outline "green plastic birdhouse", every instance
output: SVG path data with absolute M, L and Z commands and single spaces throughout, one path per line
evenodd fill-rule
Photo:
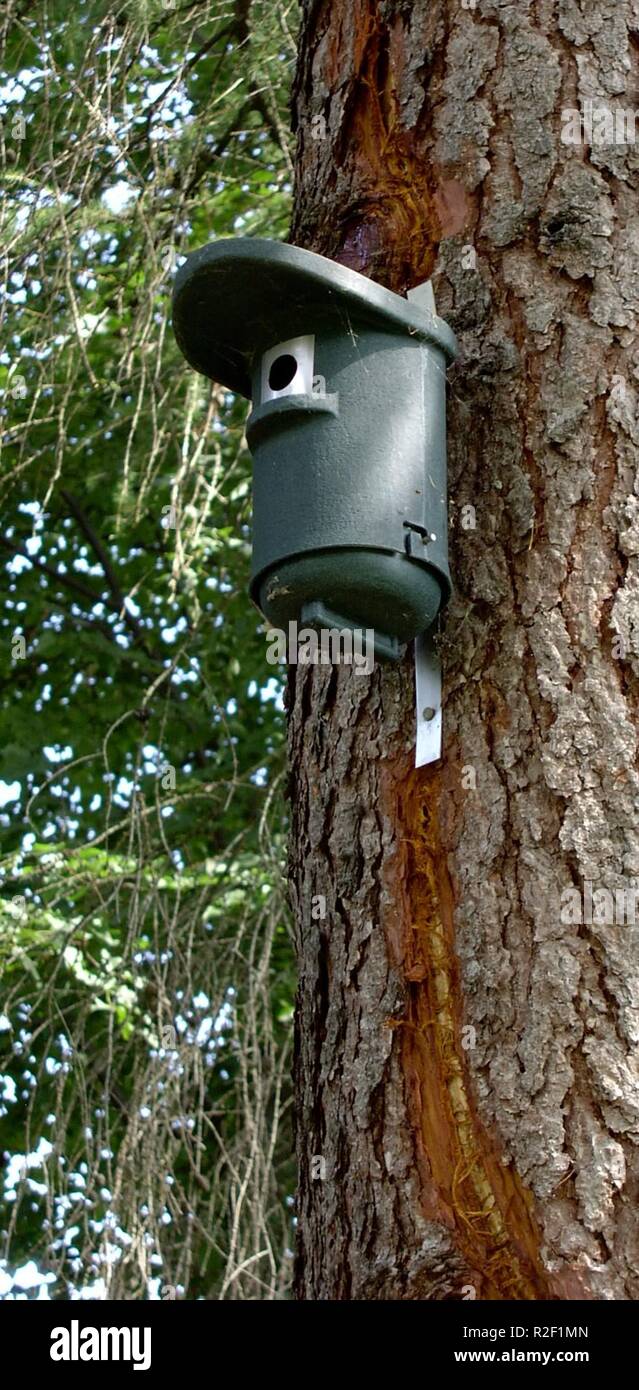
M 450 592 L 447 546 L 446 454 L 446 367 L 456 354 L 455 335 L 435 313 L 430 286 L 422 286 L 406 300 L 353 271 L 308 251 L 273 241 L 247 238 L 218 241 L 190 255 L 176 277 L 173 306 L 174 331 L 183 355 L 197 371 L 253 402 L 246 432 L 254 463 L 251 595 L 269 622 L 284 629 L 291 622 L 374 630 L 376 654 L 398 658 L 406 642 L 431 627 Z

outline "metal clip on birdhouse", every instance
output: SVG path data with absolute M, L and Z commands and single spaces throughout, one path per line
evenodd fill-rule
M 218 241 L 190 255 L 176 277 L 173 310 L 174 333 L 185 357 L 197 371 L 253 402 L 246 435 L 254 460 L 252 598 L 271 624 L 284 629 L 293 620 L 309 625 L 374 630 L 377 656 L 398 659 L 408 641 L 431 628 L 451 589 L 447 552 L 445 371 L 456 354 L 456 338 L 436 312 L 430 285 L 420 286 L 405 299 L 355 272 L 311 252 L 277 242 L 250 238 Z

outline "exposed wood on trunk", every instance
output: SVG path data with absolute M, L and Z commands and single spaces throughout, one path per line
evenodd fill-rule
M 300 668 L 291 675 L 290 759 L 294 783 L 291 870 L 299 933 L 300 986 L 297 1021 L 298 1150 L 300 1162 L 298 1294 L 305 1298 L 639 1297 L 638 1139 L 639 1127 L 639 967 L 636 929 L 601 911 L 571 921 L 562 895 L 572 887 L 587 905 L 588 886 L 631 895 L 639 870 L 637 730 L 639 658 L 638 289 L 639 285 L 638 144 L 563 144 L 561 114 L 591 98 L 614 113 L 637 107 L 638 4 L 481 0 L 474 12 L 451 0 L 392 3 L 358 0 L 353 5 L 307 4 L 295 102 L 299 136 L 294 238 L 403 292 L 434 270 L 439 309 L 458 331 L 464 355 L 450 377 L 451 560 L 457 590 L 442 637 L 446 686 L 444 760 L 436 771 L 412 771 L 413 703 L 411 662 L 366 676 Z M 315 921 L 311 899 L 326 897 L 326 917 Z M 313 1177 L 312 1155 L 324 1157 L 325 1177 Z

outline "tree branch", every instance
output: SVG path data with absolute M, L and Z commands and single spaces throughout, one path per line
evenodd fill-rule
M 120 585 L 107 550 L 77 499 L 67 489 L 60 489 L 61 493 L 82 532 L 89 542 L 101 565 L 119 615 L 126 623 L 140 641 L 146 651 L 145 634 L 138 621 L 127 609 L 125 596 Z
M 95 604 L 102 602 L 102 597 L 86 585 L 69 574 L 60 573 L 52 566 L 41 560 L 36 559 L 4 537 L 0 537 L 0 545 L 14 554 L 24 558 L 36 570 L 46 574 L 54 580 L 64 586 L 77 592 Z

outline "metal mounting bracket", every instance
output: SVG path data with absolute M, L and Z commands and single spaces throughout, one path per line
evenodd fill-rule
M 416 768 L 435 762 L 442 756 L 442 678 L 441 661 L 435 646 L 433 635 L 429 632 L 421 634 L 415 639 L 416 740 L 415 763 Z

